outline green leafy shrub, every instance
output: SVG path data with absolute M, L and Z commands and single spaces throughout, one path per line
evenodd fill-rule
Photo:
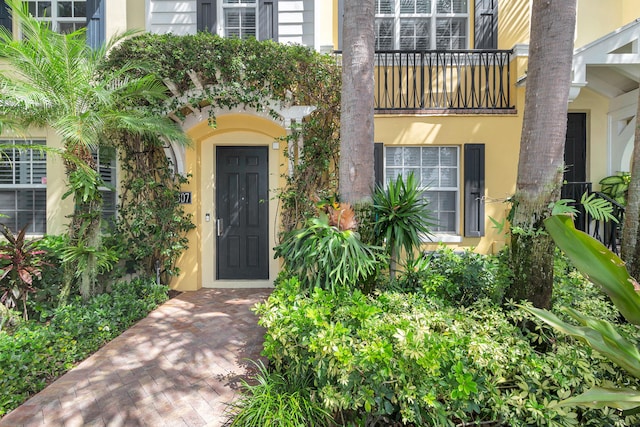
M 353 208 L 357 222 L 357 231 L 362 242 L 368 245 L 375 246 L 383 246 L 384 242 L 383 238 L 375 233 L 376 214 L 372 203 L 360 203 L 353 206 Z
M 400 279 L 400 288 L 408 290 L 417 290 L 421 288 L 427 294 L 441 299 L 449 304 L 468 306 L 483 298 L 488 298 L 495 303 L 500 303 L 509 280 L 508 267 L 500 257 L 489 256 L 468 251 L 460 252 L 455 252 L 450 248 L 442 246 L 437 250 L 412 263 L 405 268 L 405 273 Z
M 368 296 L 358 291 L 329 292 L 316 287 L 310 295 L 303 294 L 296 279 L 281 282 L 267 301 L 256 308 L 262 326 L 266 328 L 264 352 L 276 372 L 312 378 L 313 390 L 326 409 L 347 426 L 366 420 L 378 420 L 378 425 L 454 426 L 458 425 L 559 426 L 637 425 L 640 420 L 637 416 L 625 417 L 616 411 L 557 407 L 555 402 L 594 385 L 608 383 L 625 384 L 630 379 L 589 348 L 556 334 L 541 322 L 535 323 L 531 333 L 521 331 L 517 326 L 525 316 L 524 311 L 517 309 L 506 311 L 483 300 L 468 307 L 443 306 L 439 300 L 426 295 L 386 292 Z M 534 340 L 545 340 L 550 350 L 542 354 L 534 345 Z
M 590 282 L 577 270 L 566 256 L 558 249 L 555 258 L 554 283 L 554 288 L 552 305 L 555 307 L 570 306 L 583 313 L 588 316 L 604 319 L 615 322 L 619 320 L 619 312 L 611 302 L 608 296 Z M 559 313 L 561 317 L 567 320 L 562 313 Z
M 66 305 L 55 310 L 49 324 L 42 324 L 31 321 L 21 323 L 12 334 L 0 331 L 0 411 L 1 416 L 18 406 L 31 395 L 41 390 L 50 381 L 73 367 L 76 362 L 85 358 L 125 330 L 135 322 L 144 317 L 148 312 L 167 299 L 167 287 L 156 285 L 151 279 L 139 279 L 129 283 L 119 283 L 114 285 L 112 293 L 98 295 L 85 303 L 79 296 Z
M 43 322 L 47 321 L 53 314 L 55 309 L 58 305 L 61 288 L 61 284 L 63 283 L 64 269 L 61 258 L 62 250 L 67 245 L 68 237 L 64 235 L 46 235 L 35 243 L 37 248 L 46 252 L 42 255 L 45 262 L 42 268 L 41 277 L 37 280 L 36 287 L 36 291 L 28 301 L 28 306 L 30 317 Z
M 314 398 L 310 392 L 308 379 L 285 373 L 270 372 L 262 363 L 257 363 L 258 372 L 254 383 L 242 382 L 245 394 L 232 404 L 229 416 L 231 420 L 229 426 L 234 427 L 262 427 L 267 426 L 300 427 L 312 426 L 317 427 L 328 426 L 331 416 Z

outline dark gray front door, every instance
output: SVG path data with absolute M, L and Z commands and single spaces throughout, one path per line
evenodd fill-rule
M 586 113 L 568 113 L 567 132 L 566 137 L 564 158 L 565 166 L 564 180 L 567 182 L 582 182 L 586 181 Z
M 216 147 L 216 170 L 217 180 L 216 184 L 217 252 L 217 279 L 269 279 L 268 265 L 269 258 L 268 243 L 268 147 Z
M 589 190 L 589 184 L 586 183 L 587 174 L 586 163 L 587 148 L 586 143 L 586 113 L 568 113 L 567 130 L 566 135 L 564 155 L 565 168 L 563 184 L 560 198 L 574 200 L 573 206 L 577 209 L 579 213 L 574 220 L 576 228 L 580 230 L 585 231 L 588 224 L 586 220 L 586 213 L 583 206 L 579 202 L 583 194 Z

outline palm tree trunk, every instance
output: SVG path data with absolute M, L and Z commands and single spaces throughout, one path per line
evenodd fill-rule
M 532 4 L 531 31 L 523 126 L 521 142 L 516 193 L 514 197 L 512 226 L 511 265 L 514 275 L 514 281 L 507 293 L 508 297 L 518 300 L 526 299 L 538 307 L 548 308 L 551 303 L 553 280 L 553 261 L 554 245 L 551 239 L 544 231 L 543 220 L 550 215 L 550 204 L 559 199 L 563 173 L 564 144 L 566 136 L 568 94 L 570 86 L 573 51 L 573 42 L 576 14 L 576 0 L 534 0 Z
M 102 249 L 101 226 L 102 198 L 99 189 L 99 180 L 81 181 L 82 185 L 74 188 L 74 208 L 68 233 L 69 244 L 76 247 L 94 249 L 84 252 L 78 251 L 77 256 L 67 262 L 65 267 L 64 281 L 59 298 L 59 305 L 65 304 L 75 281 L 79 279 L 79 292 L 85 300 L 96 294 L 98 269 L 96 251 Z M 70 148 L 79 160 L 79 161 L 97 172 L 97 166 L 88 147 L 78 145 Z M 66 174 L 70 182 L 73 174 L 78 172 L 78 166 L 71 162 L 66 162 Z
M 355 205 L 360 202 L 369 201 L 374 184 L 374 130 L 373 126 L 374 112 L 374 59 L 375 37 L 374 33 L 375 9 L 375 0 L 363 0 L 359 1 L 345 1 L 344 10 L 342 70 L 341 117 L 340 135 L 341 147 L 339 169 L 339 189 L 341 200 Z

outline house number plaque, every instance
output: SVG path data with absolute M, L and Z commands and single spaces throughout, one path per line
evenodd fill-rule
M 179 195 L 179 203 L 182 204 L 191 204 L 192 202 L 192 192 L 188 191 L 190 192 L 180 192 Z

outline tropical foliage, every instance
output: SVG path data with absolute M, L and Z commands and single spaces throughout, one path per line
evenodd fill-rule
M 191 215 L 186 213 L 179 201 L 181 186 L 188 182 L 189 177 L 175 173 L 176 165 L 171 164 L 166 155 L 161 141 L 128 137 L 118 141 L 119 166 L 124 176 L 119 194 L 118 217 L 111 238 L 106 242 L 119 248 L 121 258 L 126 260 L 126 270 L 142 272 L 147 275 L 155 275 L 159 272 L 163 283 L 169 283 L 170 278 L 178 273 L 176 266 L 177 259 L 186 249 L 188 245 L 187 232 L 195 228 Z
M 487 299 L 496 304 L 502 304 L 505 289 L 510 283 L 511 277 L 509 269 L 505 267 L 505 254 L 495 257 L 490 257 L 467 250 L 455 253 L 453 249 L 442 246 L 437 250 L 423 256 L 421 262 L 410 263 L 411 268 L 406 268 L 399 281 L 402 286 L 402 281 L 409 280 L 420 287 L 412 288 L 404 284 L 401 288 L 407 290 L 420 291 L 437 298 L 448 304 L 464 307 L 470 307 L 479 300 Z
M 403 249 L 407 258 L 412 259 L 422 243 L 431 233 L 431 229 L 434 225 L 426 199 L 422 197 L 422 191 L 420 187 L 420 183 L 412 172 L 405 179 L 399 175 L 385 186 L 378 185 L 373 194 L 373 211 L 376 219 L 374 227 L 374 231 L 380 238 L 384 239 L 386 247 L 390 256 L 390 276 L 394 277 L 400 254 Z
M 572 219 L 567 216 L 554 216 L 545 221 L 546 228 L 556 243 L 566 254 L 581 272 L 606 293 L 626 320 L 634 325 L 640 325 L 640 286 L 628 273 L 622 260 L 596 240 L 574 228 Z M 564 310 L 574 322 L 570 323 L 562 320 L 552 313 L 540 309 L 528 308 L 532 313 L 558 330 L 582 340 L 635 378 L 640 378 L 640 355 L 635 340 L 632 341 L 611 322 L 601 318 L 587 315 L 574 309 L 565 306 Z M 609 407 L 626 410 L 631 410 L 640 407 L 640 392 L 637 388 L 619 387 L 593 387 L 582 394 L 562 401 L 561 405 L 582 405 L 596 408 Z
M 308 426 L 321 427 L 330 425 L 331 416 L 319 402 L 315 401 L 310 391 L 309 382 L 306 378 L 293 376 L 287 373 L 280 373 L 271 371 L 261 362 L 256 362 L 258 371 L 255 383 L 249 383 L 243 380 L 244 395 L 231 405 L 230 415 L 232 419 L 229 425 L 233 427 L 255 427 L 274 426 L 291 427 Z
M 617 174 L 605 177 L 598 182 L 601 186 L 600 191 L 621 205 L 626 206 L 627 197 L 631 176 L 629 172 L 619 172 Z
M 281 243 L 275 249 L 275 257 L 282 257 L 287 273 L 299 278 L 303 289 L 310 291 L 315 287 L 333 290 L 346 287 L 350 288 L 358 286 L 358 283 L 366 282 L 367 278 L 376 272 L 378 262 L 384 259 L 381 248 L 362 243 L 357 232 L 352 229 L 356 227 L 355 215 L 350 205 L 338 205 L 329 207 L 329 213 L 321 213 L 318 217 L 309 219 L 305 227 L 285 233 Z
M 640 419 L 613 410 L 559 406 L 558 402 L 588 389 L 613 384 L 638 386 L 640 382 L 622 372 L 589 348 L 547 327 L 540 321 L 531 322 L 523 309 L 506 309 L 481 298 L 464 308 L 417 290 L 411 292 L 379 291 L 368 296 L 357 290 L 333 292 L 316 288 L 308 295 L 295 278 L 281 281 L 268 300 L 256 308 L 261 323 L 266 329 L 264 355 L 269 359 L 272 372 L 310 379 L 303 393 L 315 397 L 340 425 L 399 425 L 446 426 L 466 425 L 513 426 L 569 426 L 636 425 Z M 578 291 L 584 312 L 617 323 L 617 314 L 610 303 L 600 298 L 598 290 L 578 275 L 571 274 L 557 285 L 556 295 L 560 303 L 572 300 Z M 626 335 L 636 340 L 640 337 L 637 330 L 621 325 Z M 558 273 L 568 271 L 565 262 L 557 262 Z M 428 280 L 423 286 L 430 288 Z
M 40 279 L 45 262 L 42 255 L 46 252 L 37 246 L 37 241 L 24 239 L 29 225 L 25 225 L 16 236 L 5 224 L 0 224 L 0 232 L 5 240 L 0 242 L 0 304 L 4 304 L 9 310 L 18 306 L 18 300 L 22 302 L 24 319 L 28 321 L 27 302 L 29 293 L 35 292 L 34 279 Z M 0 321 L 0 331 L 3 322 Z
M 65 162 L 69 185 L 68 195 L 74 198 L 74 213 L 69 228 L 70 244 L 84 248 L 71 258 L 62 299 L 66 298 L 73 283 L 73 273 L 79 271 L 82 295 L 87 298 L 96 292 L 97 276 L 99 272 L 98 255 L 102 253 L 101 217 L 102 197 L 99 188 L 103 185 L 91 151 L 124 135 L 131 135 L 141 138 L 161 136 L 185 144 L 187 139 L 172 121 L 139 106 L 166 98 L 166 88 L 162 82 L 137 63 L 127 62 L 116 70 L 105 71 L 103 67 L 109 50 L 131 33 L 116 37 L 95 51 L 87 45 L 83 29 L 69 34 L 58 34 L 45 22 L 38 21 L 29 14 L 24 4 L 18 0 L 8 0 L 7 4 L 11 9 L 15 19 L 19 19 L 22 37 L 16 40 L 7 29 L 0 30 L 0 55 L 8 65 L 0 74 L 0 127 L 4 130 L 10 129 L 23 134 L 31 127 L 51 127 L 61 139 L 65 150 L 73 155 L 80 162 Z M 137 77 L 132 76 L 134 70 L 141 74 Z

